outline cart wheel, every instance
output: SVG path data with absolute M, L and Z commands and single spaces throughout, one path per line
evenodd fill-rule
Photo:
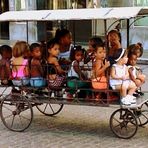
M 23 131 L 29 127 L 32 121 L 33 117 L 33 110 L 31 105 L 25 97 L 18 94 L 18 95 L 11 94 L 11 95 L 6 96 L 1 102 L 0 109 L 0 113 L 1 119 L 4 125 L 9 129 L 13 131 L 19 132 Z
M 134 111 L 135 116 L 137 117 L 138 123 L 139 126 L 143 126 L 148 123 L 148 103 L 146 103 L 148 102 L 144 103 L 138 111 L 136 111 L 138 110 Z
M 117 110 L 111 115 L 110 120 L 110 127 L 112 131 L 116 136 L 120 138 L 127 139 L 132 137 L 136 134 L 138 127 L 138 125 L 137 120 L 135 116 L 132 112 L 127 109 L 119 109 Z
M 62 104 L 58 104 L 44 103 L 45 104 L 38 105 L 36 106 L 38 110 L 42 113 L 47 116 L 53 116 L 59 113 L 62 109 L 64 105 Z

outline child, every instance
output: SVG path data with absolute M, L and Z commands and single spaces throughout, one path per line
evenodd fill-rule
M 32 58 L 30 62 L 30 75 L 31 77 L 30 82 L 31 86 L 38 87 L 40 87 L 45 86 L 46 82 L 44 78 L 43 79 L 44 73 L 43 66 L 45 65 L 42 65 L 41 60 L 42 55 L 41 52 L 41 48 L 40 44 L 36 43 L 32 43 L 34 44 L 31 44 L 30 49 Z
M 103 45 L 96 45 L 95 52 L 94 50 L 95 55 L 95 59 L 94 60 L 92 70 L 92 87 L 95 89 L 107 89 L 108 82 L 107 80 L 106 73 L 105 73 L 107 68 L 110 66 L 110 62 L 105 59 L 106 57 L 106 50 L 103 43 L 101 44 Z M 95 93 L 95 100 L 98 101 L 103 98 L 103 99 L 107 97 L 105 95 L 102 91 L 101 93 Z
M 97 45 L 103 44 L 103 42 L 101 38 L 99 37 L 93 37 L 91 38 L 90 38 L 88 43 L 89 49 L 87 51 L 87 57 L 85 59 L 85 63 L 87 63 L 92 60 L 94 59 L 94 51 Z
M 143 48 L 141 43 L 136 43 L 138 44 L 132 44 L 129 46 L 128 47 L 128 53 L 129 55 L 133 54 L 137 55 L 137 58 L 141 57 L 143 53 Z
M 2 45 L 0 48 L 0 52 L 2 59 L 0 61 L 0 76 L 1 84 L 4 85 L 12 85 L 11 76 L 10 61 L 12 57 L 12 48 L 10 46 L 6 45 Z
M 83 59 L 84 58 L 84 54 L 85 50 L 81 48 L 83 47 L 79 46 L 76 46 L 74 47 L 73 47 L 72 51 L 71 49 L 70 59 L 72 62 L 70 69 L 68 72 L 68 76 L 69 80 L 68 79 L 68 84 L 67 84 L 70 89 L 71 87 L 71 90 L 69 96 L 69 97 L 73 97 L 72 96 L 76 90 L 76 89 L 81 88 L 88 88 L 90 84 L 88 83 L 90 82 L 86 82 L 82 80 L 86 80 L 84 73 L 82 72 L 80 67 L 80 63 Z
M 129 77 L 128 68 L 125 64 L 127 63 L 128 57 L 127 59 L 127 54 L 125 49 L 120 48 L 116 54 L 116 59 L 115 57 L 116 64 L 113 64 L 111 69 L 110 78 L 110 86 L 115 90 L 119 90 L 122 98 L 121 99 L 122 104 L 127 105 L 131 105 L 132 103 L 136 103 L 135 97 L 133 96 L 132 96 L 135 91 L 137 88 L 135 84 L 132 80 L 129 80 Z
M 59 48 L 59 44 L 57 40 L 58 39 L 53 38 L 55 39 L 51 39 L 47 44 L 48 51 L 49 55 L 47 59 L 48 64 L 47 68 L 48 82 L 49 87 L 54 88 L 59 87 L 63 85 L 65 81 L 65 72 L 61 67 L 59 64 L 58 60 L 58 56 L 60 52 Z
M 106 60 L 105 61 L 106 55 L 106 50 L 103 44 L 101 45 L 96 46 L 95 51 L 95 58 L 92 69 L 92 87 L 95 89 L 107 89 L 107 79 L 105 73 L 106 69 L 110 66 L 110 62 Z
M 28 59 L 26 59 L 24 58 L 24 54 L 28 49 L 29 51 L 29 44 L 28 46 L 27 42 L 23 41 L 20 41 L 16 42 L 13 48 L 13 51 L 12 51 L 14 59 L 12 61 L 12 73 L 13 81 L 12 79 L 13 85 L 17 86 L 28 85 L 29 83 L 29 74 Z
M 95 54 L 95 49 L 97 45 L 102 45 L 103 43 L 102 39 L 99 37 L 92 37 L 91 39 L 90 37 L 88 44 L 89 48 L 86 53 L 86 55 L 84 59 L 84 72 L 87 78 L 90 79 L 91 79 L 91 78 L 92 72 L 91 74 L 92 70 L 91 72 L 93 63 L 95 56 L 94 52 Z
M 142 73 L 140 69 L 136 66 L 138 56 L 133 53 L 132 53 L 128 55 L 128 65 L 129 71 L 128 69 L 129 73 L 130 79 L 135 83 L 137 87 L 141 87 L 142 85 L 145 81 L 145 75 L 143 74 Z M 143 94 L 138 88 L 136 91 L 139 95 L 143 95 Z

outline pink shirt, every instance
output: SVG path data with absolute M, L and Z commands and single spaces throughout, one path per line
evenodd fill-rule
M 20 78 L 25 77 L 25 75 L 24 70 L 28 62 L 27 58 L 26 60 L 25 58 L 22 64 L 17 71 L 12 71 L 12 76 L 15 78 Z

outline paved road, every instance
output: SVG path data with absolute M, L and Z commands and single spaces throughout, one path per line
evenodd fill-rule
M 148 125 L 139 128 L 137 134 L 132 138 L 128 140 L 120 139 L 114 136 L 109 127 L 109 119 L 113 111 L 117 109 L 116 107 L 99 107 L 81 106 L 77 106 L 65 105 L 63 109 L 57 116 L 53 117 L 49 117 L 45 116 L 39 112 L 35 107 L 34 110 L 34 118 L 32 123 L 30 127 L 26 131 L 19 133 L 10 131 L 4 126 L 2 122 L 0 122 L 0 148 L 116 148 L 126 148 L 124 147 L 133 148 L 148 148 Z M 148 69 L 143 66 L 144 70 L 144 73 L 148 75 Z M 143 90 L 147 90 L 147 86 L 146 83 L 143 87 Z
M 139 128 L 137 133 L 132 139 L 126 140 L 120 139 L 115 137 L 111 131 L 109 127 L 109 119 L 111 114 L 116 108 L 112 107 L 108 108 L 99 107 L 79 106 L 72 106 L 68 105 L 70 106 L 65 106 L 63 110 L 55 117 L 49 117 L 45 116 L 40 113 L 34 108 L 34 118 L 32 123 L 30 127 L 26 131 L 19 133 L 14 132 L 10 131 L 6 128 L 4 126 L 1 121 L 0 126 L 0 138 L 1 136 L 0 144 L 0 148 L 85 148 L 97 148 L 95 147 L 102 148 L 121 148 L 125 147 L 132 148 L 147 148 L 148 142 L 148 126 L 143 127 Z

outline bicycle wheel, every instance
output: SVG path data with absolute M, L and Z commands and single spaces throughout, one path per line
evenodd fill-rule
M 31 105 L 25 97 L 18 94 L 18 95 L 11 94 L 11 95 L 6 96 L 1 102 L 0 109 L 0 113 L 1 119 L 4 125 L 9 129 L 13 131 L 19 132 L 23 131 L 29 127 L 32 121 L 33 117 L 33 110 Z
M 119 109 L 114 112 L 113 113 L 110 118 L 110 127 L 112 131 L 116 136 L 120 138 L 127 139 L 132 137 L 136 134 L 138 127 L 138 125 L 137 120 L 135 116 L 132 112 L 127 109 Z

